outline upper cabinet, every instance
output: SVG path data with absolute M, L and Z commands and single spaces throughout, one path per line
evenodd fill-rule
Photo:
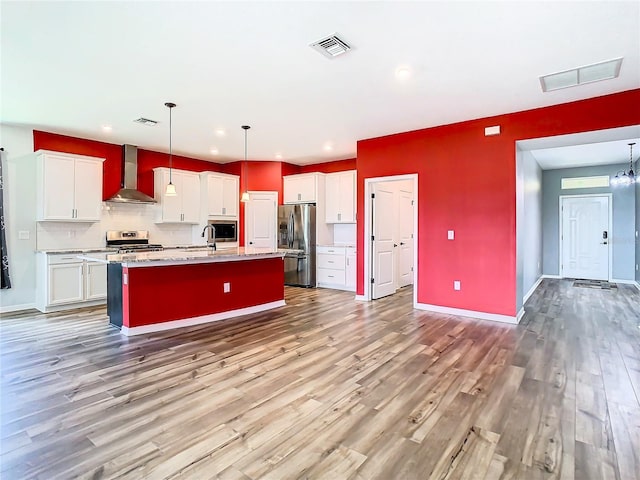
M 327 174 L 325 178 L 326 194 L 326 202 L 325 219 L 327 223 L 356 223 L 356 171 L 346 171 Z
M 167 168 L 163 167 L 154 168 L 154 183 L 155 199 L 158 201 L 156 223 L 181 223 L 198 224 L 200 212 L 200 178 L 198 173 L 173 169 L 171 171 Z M 166 186 L 169 182 L 170 176 L 172 181 L 176 188 L 176 196 L 166 196 L 165 193 Z
M 307 203 L 317 203 L 319 199 L 318 192 L 323 187 L 324 174 L 318 173 L 309 173 L 305 174 L 292 175 L 283 177 L 283 198 L 284 204 Z
M 201 183 L 202 207 L 206 209 L 206 216 L 215 216 L 238 217 L 239 193 L 239 176 L 208 172 L 204 172 L 200 174 Z
M 37 221 L 96 222 L 100 220 L 102 198 L 103 166 L 104 159 L 93 157 L 46 151 L 37 151 L 36 155 L 37 185 Z

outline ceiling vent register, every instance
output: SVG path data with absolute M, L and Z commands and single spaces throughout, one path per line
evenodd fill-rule
M 158 122 L 154 120 L 148 119 L 143 117 L 137 118 L 139 119 L 134 120 L 134 123 L 137 123 L 148 126 L 155 126 Z
M 612 60 L 588 65 L 546 75 L 539 77 L 543 92 L 547 92 L 551 91 L 605 80 L 618 78 L 623 58 L 621 57 Z
M 310 45 L 311 47 L 322 54 L 328 58 L 333 58 L 349 51 L 351 48 L 348 44 L 339 38 L 339 37 L 335 34 L 322 39 L 315 42 Z

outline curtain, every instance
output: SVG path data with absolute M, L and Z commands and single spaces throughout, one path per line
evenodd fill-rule
M 11 288 L 11 283 L 9 271 L 9 262 L 5 228 L 6 227 L 4 212 L 4 178 L 3 174 L 4 154 L 4 149 L 0 147 L 0 241 L 1 263 L 1 273 L 0 271 L 1 288 L 6 289 Z

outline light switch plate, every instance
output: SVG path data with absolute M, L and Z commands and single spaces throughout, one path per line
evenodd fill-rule
M 454 230 L 448 230 L 447 235 L 448 240 L 454 240 Z
M 230 282 L 225 282 L 223 285 L 223 289 L 224 293 L 229 293 L 230 291 Z
M 461 290 L 461 282 L 459 281 L 454 281 L 454 290 L 458 291 Z
M 29 240 L 30 236 L 30 232 L 28 231 L 19 231 L 18 234 L 18 239 L 21 240 Z

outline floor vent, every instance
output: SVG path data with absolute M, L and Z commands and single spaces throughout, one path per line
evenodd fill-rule
M 573 282 L 574 287 L 592 288 L 607 289 L 613 289 L 618 287 L 615 283 L 611 283 L 607 281 L 597 280 L 586 280 L 578 279 Z
M 335 34 L 328 37 L 322 39 L 310 44 L 310 48 L 311 47 L 322 54 L 328 58 L 333 58 L 349 51 L 351 48 L 347 43 L 342 40 Z

